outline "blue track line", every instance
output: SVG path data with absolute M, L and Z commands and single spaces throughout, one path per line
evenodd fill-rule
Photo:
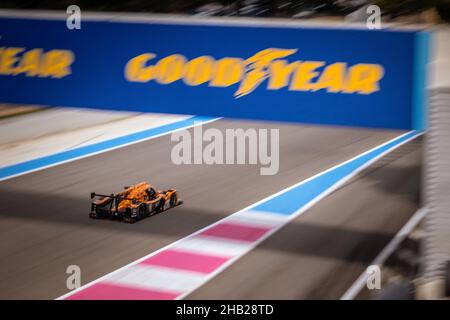
M 0 181 L 3 180 L 47 167 L 55 165 L 102 152 L 122 146 L 159 136 L 180 129 L 186 128 L 198 124 L 211 121 L 218 118 L 194 116 L 187 119 L 168 124 L 119 137 L 93 144 L 61 152 L 46 156 L 0 168 Z
M 306 181 L 291 189 L 254 207 L 251 210 L 259 212 L 265 212 L 269 213 L 289 216 L 295 214 L 298 210 L 312 201 L 340 181 L 387 151 L 420 134 L 422 132 L 412 131 L 389 142 L 358 156 L 331 169 L 325 171 L 311 179 Z

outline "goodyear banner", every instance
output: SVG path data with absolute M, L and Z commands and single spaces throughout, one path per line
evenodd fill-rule
M 82 20 L 81 30 L 68 30 L 65 19 L 48 19 L 0 18 L 0 102 L 83 107 L 200 115 L 338 125 L 408 129 L 413 126 L 413 89 L 415 78 L 415 50 L 417 33 L 413 31 L 386 31 L 268 26 L 206 25 L 192 23 L 101 21 Z

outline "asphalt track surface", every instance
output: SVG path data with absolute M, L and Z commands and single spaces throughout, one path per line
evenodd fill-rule
M 80 265 L 84 284 L 112 271 L 295 183 L 351 158 L 400 134 L 396 132 L 362 129 L 354 129 L 221 120 L 203 126 L 221 129 L 236 128 L 280 128 L 280 172 L 273 176 L 261 176 L 257 165 L 174 165 L 169 158 L 173 145 L 169 135 L 0 182 L 0 299 L 52 299 L 66 293 L 67 265 Z M 339 298 L 383 247 L 417 209 L 419 199 L 421 144 L 419 139 L 403 146 L 376 163 L 306 212 L 202 287 L 191 294 L 188 298 L 274 298 Z M 88 218 L 91 191 L 108 193 L 121 190 L 124 186 L 147 179 L 160 189 L 176 187 L 185 202 L 182 206 L 132 225 L 113 221 L 92 220 Z

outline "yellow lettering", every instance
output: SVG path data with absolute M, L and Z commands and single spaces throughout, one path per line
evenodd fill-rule
M 289 64 L 284 60 L 280 60 L 278 61 L 274 61 L 270 66 L 270 74 L 271 72 L 270 79 L 268 85 L 268 89 L 272 90 L 276 90 L 284 87 L 288 85 L 290 76 L 294 69 L 298 66 L 298 62 L 294 62 Z
M 348 77 L 346 81 L 345 90 L 344 88 L 343 93 L 351 93 L 370 94 L 379 90 L 379 82 L 384 74 L 384 70 L 382 66 L 374 64 L 357 64 L 351 67 L 350 66 Z
M 326 88 L 327 92 L 336 93 L 341 91 L 344 85 L 345 74 L 346 68 L 346 63 L 333 63 L 326 67 L 322 73 L 319 79 L 313 86 L 313 91 L 317 91 Z
M 238 58 L 224 58 L 217 61 L 215 67 L 215 73 L 210 85 L 216 87 L 227 87 L 234 84 L 239 82 L 243 74 L 244 69 L 243 64 L 243 60 Z
M 212 72 L 214 64 L 214 58 L 207 56 L 201 56 L 188 62 L 186 66 L 184 77 L 184 82 L 189 85 L 194 86 L 202 84 L 209 81 L 212 76 Z
M 14 71 L 14 75 L 18 75 L 22 73 L 24 73 L 29 77 L 33 77 L 38 75 L 40 71 L 40 62 L 42 53 L 42 49 L 34 49 L 24 53 L 20 61 L 20 64 L 16 67 Z
M 124 72 L 126 80 L 136 82 L 146 82 L 154 80 L 161 84 L 169 84 L 182 79 L 188 86 L 197 86 L 206 83 L 213 87 L 227 87 L 238 83 L 238 87 L 234 95 L 238 99 L 252 92 L 267 79 L 267 90 L 277 90 L 287 87 L 291 90 L 300 91 L 314 91 L 325 90 L 329 93 L 349 93 L 370 94 L 379 90 L 379 81 L 384 75 L 384 70 L 381 65 L 371 64 L 356 64 L 349 68 L 345 62 L 337 62 L 327 65 L 325 61 L 295 61 L 281 60 L 297 52 L 297 49 L 285 49 L 269 48 L 260 51 L 245 60 L 233 57 L 224 57 L 216 62 L 212 56 L 200 56 L 189 61 L 182 55 L 174 54 L 163 58 L 153 65 L 148 62 L 157 56 L 151 53 L 142 54 L 133 58 L 127 62 Z M 40 49 L 36 49 L 24 54 L 21 62 L 16 69 L 16 74 L 23 73 L 32 76 L 36 74 L 39 57 L 42 53 Z M 71 61 L 71 59 L 52 58 L 50 65 L 54 67 L 49 69 L 47 61 L 44 76 L 50 73 L 59 76 L 67 74 L 61 66 L 71 64 L 54 61 Z M 14 64 L 16 52 L 11 52 L 5 56 L 0 47 L 0 61 L 5 61 L 2 71 L 8 71 L 7 65 Z
M 264 80 L 269 77 L 268 67 L 273 60 L 283 58 L 293 54 L 298 50 L 294 49 L 284 49 L 270 48 L 261 51 L 246 60 L 245 63 L 249 71 L 246 73 L 244 78 L 236 93 L 234 94 L 236 98 L 238 98 L 246 95 L 253 91 Z
M 290 86 L 289 90 L 306 91 L 313 89 L 314 84 L 310 83 L 319 73 L 314 70 L 324 65 L 324 62 L 316 61 L 305 61 L 300 64 L 297 69 L 295 73 L 294 78 Z
M 10 48 L 4 48 L 2 51 L 0 58 L 0 74 L 7 75 L 11 75 L 14 71 L 14 66 L 18 60 L 18 59 L 17 55 L 25 49 L 23 48 L 16 48 L 12 47 Z
M 154 66 L 146 66 L 146 64 L 149 60 L 153 59 L 156 55 L 151 53 L 145 53 L 147 54 L 142 54 L 128 61 L 125 68 L 125 76 L 128 81 L 137 82 L 148 82 L 154 78 Z
M 168 84 L 176 81 L 182 78 L 183 74 L 184 67 L 186 60 L 182 55 L 175 54 L 166 57 L 162 59 L 158 62 L 156 66 L 157 70 L 156 80 L 161 84 Z
M 45 54 L 44 58 L 43 65 L 40 76 L 43 77 L 61 78 L 70 74 L 71 74 L 71 70 L 70 66 L 74 60 L 74 56 L 71 51 L 63 50 L 51 50 Z

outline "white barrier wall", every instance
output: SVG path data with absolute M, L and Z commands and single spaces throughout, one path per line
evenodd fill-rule
M 424 180 L 424 198 L 428 212 L 425 223 L 427 232 L 424 243 L 424 277 L 427 282 L 445 279 L 446 275 L 447 264 L 450 260 L 450 27 L 437 30 L 432 36 L 431 60 L 429 69 L 428 94 L 429 107 L 428 116 L 428 131 L 426 137 L 424 169 L 425 173 Z M 441 292 L 438 296 L 445 293 Z

